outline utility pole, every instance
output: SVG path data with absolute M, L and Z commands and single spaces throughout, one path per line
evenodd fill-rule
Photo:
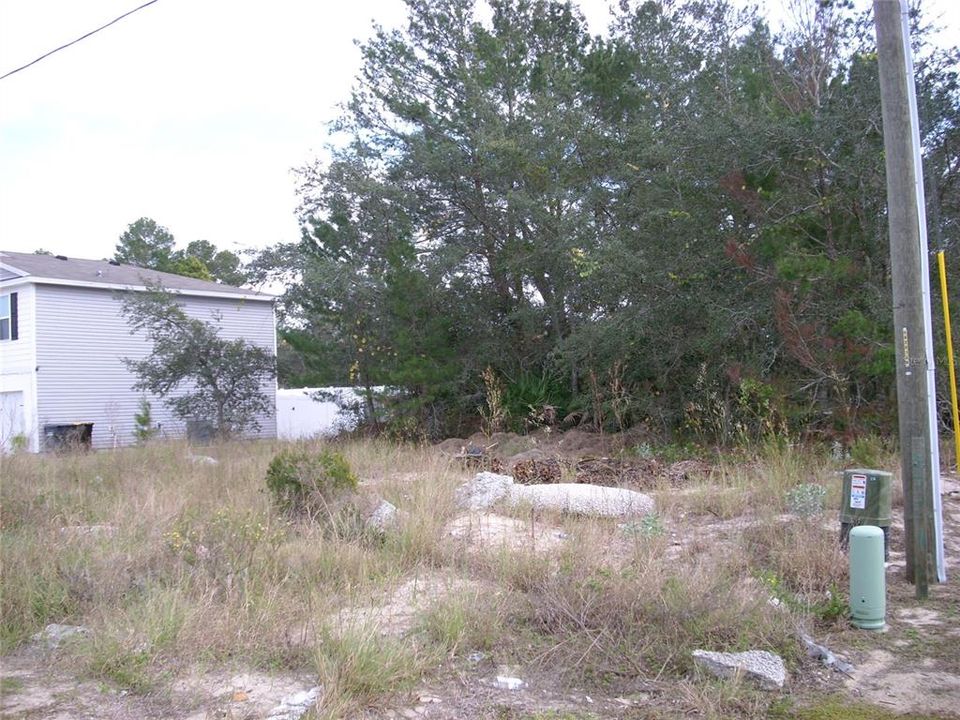
M 915 584 L 917 598 L 927 597 L 933 535 L 931 508 L 934 470 L 930 460 L 936 439 L 931 432 L 929 401 L 932 392 L 926 347 L 928 340 L 925 329 L 924 298 L 922 293 L 925 243 L 921 243 L 920 219 L 916 188 L 918 148 L 914 148 L 914 133 L 910 105 L 910 85 L 915 80 L 908 76 L 901 0 L 874 0 L 886 169 L 897 374 L 897 389 L 902 481 L 904 496 L 904 517 L 907 579 Z

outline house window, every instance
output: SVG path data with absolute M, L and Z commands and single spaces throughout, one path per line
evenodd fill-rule
M 14 340 L 18 339 L 18 319 L 17 292 L 8 294 L 0 295 L 0 341 L 7 340 Z

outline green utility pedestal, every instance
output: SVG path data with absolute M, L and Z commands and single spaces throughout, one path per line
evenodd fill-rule
M 852 527 L 869 525 L 881 528 L 884 537 L 883 550 L 885 560 L 889 560 L 889 530 L 891 523 L 891 490 L 892 474 L 884 471 L 868 469 L 853 469 L 844 471 L 840 516 L 841 528 L 841 545 L 845 548 Z
M 883 545 L 884 537 L 882 530 L 875 526 L 859 526 L 852 529 L 849 536 L 850 588 L 850 605 L 853 624 L 859 628 L 876 631 L 884 630 L 885 624 L 885 570 Z

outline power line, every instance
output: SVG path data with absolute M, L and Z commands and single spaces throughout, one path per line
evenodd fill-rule
M 93 35 L 127 17 L 157 2 L 159 0 L 149 0 L 149 1 L 131 10 L 103 25 L 70 42 L 56 48 L 44 54 L 30 62 L 5 74 L 0 77 L 0 81 L 33 65 L 50 56 L 83 40 Z

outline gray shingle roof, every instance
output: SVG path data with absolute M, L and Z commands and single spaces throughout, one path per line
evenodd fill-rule
M 46 279 L 61 281 L 67 284 L 101 284 L 107 286 L 140 287 L 150 284 L 161 284 L 165 289 L 188 294 L 195 293 L 200 294 L 217 293 L 273 301 L 274 295 L 250 289 L 239 288 L 208 281 L 127 265 L 120 265 L 104 260 L 89 260 L 37 254 L 2 251 L 0 257 L 1 263 L 37 280 Z M 0 283 L 11 281 L 10 273 L 4 272 L 0 278 Z

